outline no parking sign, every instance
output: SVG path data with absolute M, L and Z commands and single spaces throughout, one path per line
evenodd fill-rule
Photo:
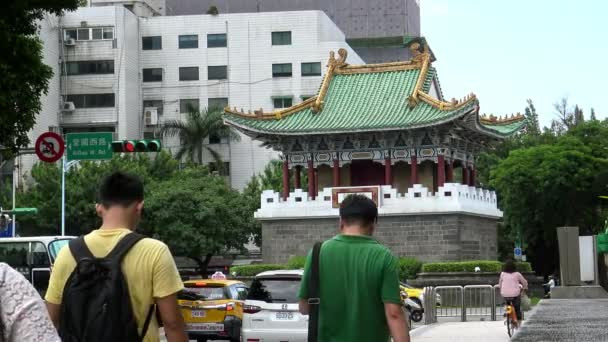
M 52 132 L 45 132 L 38 137 L 35 144 L 35 151 L 37 155 L 41 161 L 50 163 L 55 162 L 60 159 L 63 155 L 65 149 L 65 145 L 64 141 L 60 135 L 56 133 Z

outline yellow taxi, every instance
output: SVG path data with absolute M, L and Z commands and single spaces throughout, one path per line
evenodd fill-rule
M 412 287 L 411 285 L 401 282 L 400 283 L 400 290 L 406 293 L 408 297 L 416 302 L 421 306 L 422 306 L 423 293 L 423 289 Z
M 243 303 L 247 295 L 247 287 L 243 282 L 224 279 L 191 280 L 184 282 L 185 289 L 178 296 L 178 302 L 181 308 L 189 338 L 199 342 L 218 339 L 234 342 L 240 342 L 241 331 L 243 316 Z
M 408 297 L 414 301 L 423 308 L 424 299 L 424 295 L 423 297 L 424 290 L 420 288 L 416 288 L 406 283 L 402 282 L 400 282 L 400 290 L 406 293 Z M 436 294 L 436 304 L 437 306 L 441 306 L 441 296 L 438 294 Z

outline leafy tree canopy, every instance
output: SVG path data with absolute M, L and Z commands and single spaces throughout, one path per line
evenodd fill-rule
M 19 147 L 27 146 L 29 142 L 27 134 L 35 124 L 35 116 L 41 109 L 40 97 L 47 92 L 49 79 L 53 76 L 51 68 L 42 62 L 42 43 L 36 35 L 38 30 L 38 23 L 47 13 L 60 15 L 64 10 L 73 10 L 77 8 L 78 0 L 50 0 L 46 1 L 26 0 L 4 1 L 0 15 L 0 62 L 0 117 L 0 147 L 3 147 L 2 153 L 6 156 L 10 156 L 17 151 Z

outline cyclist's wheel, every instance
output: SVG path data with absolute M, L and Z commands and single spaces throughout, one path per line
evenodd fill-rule
M 508 335 L 509 337 L 513 337 L 512 336 L 514 332 L 514 328 L 513 324 L 512 319 L 509 314 L 506 318 L 506 323 Z

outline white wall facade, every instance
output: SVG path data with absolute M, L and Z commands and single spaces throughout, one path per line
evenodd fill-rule
M 55 60 L 50 61 L 56 71 L 45 106 L 55 109 L 40 113 L 39 123 L 45 122 L 52 114 L 64 131 L 108 127 L 114 127 L 117 139 L 137 139 L 159 127 L 145 125 L 143 119 L 143 101 L 150 100 L 162 101 L 162 113 L 159 117 L 159 125 L 168 120 L 185 119 L 185 115 L 180 113 L 179 99 L 198 99 L 201 108 L 206 107 L 210 98 L 227 98 L 230 106 L 239 108 L 273 110 L 273 97 L 291 97 L 294 104 L 301 102 L 303 96 L 316 95 L 323 76 L 301 76 L 301 63 L 319 62 L 324 75 L 329 52 L 344 48 L 348 50 L 350 64 L 364 63 L 346 43 L 344 35 L 322 11 L 249 13 L 210 15 L 138 17 L 122 6 L 85 7 L 68 13 L 57 21 L 59 27 L 42 35 L 45 45 L 45 53 L 55 51 Z M 240 141 L 207 145 L 220 153 L 225 161 L 230 162 L 230 182 L 235 189 L 242 189 L 253 175 L 262 171 L 269 161 L 278 157 L 276 152 L 260 147 L 260 143 L 241 135 Z M 115 106 L 111 108 L 78 108 L 72 113 L 60 112 L 61 100 L 60 95 L 97 94 L 115 93 Z M 67 61 L 114 60 L 114 74 L 60 76 L 61 55 Z M 113 39 L 76 41 L 74 46 L 67 46 L 62 42 L 63 36 L 62 29 L 80 27 L 114 27 Z M 292 63 L 292 77 L 272 77 L 272 63 Z M 179 67 L 199 67 L 199 81 L 179 81 Z M 227 47 L 207 48 L 207 34 L 227 34 Z M 178 35 L 198 35 L 198 48 L 180 49 L 178 45 Z M 142 50 L 142 37 L 162 36 L 162 48 L 158 50 Z M 208 81 L 208 66 L 227 66 L 227 79 Z M 291 45 L 272 45 L 271 35 L 276 31 L 291 31 Z M 162 68 L 162 82 L 143 82 L 144 68 Z M 176 152 L 179 147 L 178 138 L 164 140 L 164 147 Z M 212 162 L 211 155 L 204 155 L 205 162 Z

